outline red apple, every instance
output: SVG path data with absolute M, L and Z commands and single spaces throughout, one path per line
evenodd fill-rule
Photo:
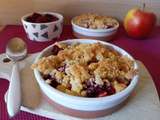
M 137 8 L 136 8 L 129 10 L 129 11 L 126 16 L 124 20 L 124 27 L 128 35 L 134 38 L 146 38 L 152 31 L 156 23 L 156 17 L 154 13 L 144 11 Z

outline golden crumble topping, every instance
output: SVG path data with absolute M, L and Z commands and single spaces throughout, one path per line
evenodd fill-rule
M 77 16 L 73 19 L 73 23 L 80 26 L 85 28 L 96 29 L 106 29 L 118 26 L 118 24 L 119 24 L 117 20 L 111 17 L 99 15 L 98 14 L 88 13 L 89 14 L 84 14 Z
M 134 68 L 134 62 L 127 57 L 121 55 L 117 52 L 116 51 L 106 47 L 99 43 L 96 43 L 92 44 L 74 44 L 70 45 L 62 44 L 55 44 L 56 48 L 53 47 L 53 51 L 58 47 L 59 49 L 55 55 L 55 53 L 47 57 L 45 57 L 41 58 L 38 62 L 32 65 L 33 70 L 35 68 L 39 71 L 40 71 L 47 83 L 62 91 L 72 95 L 91 97 L 98 97 L 98 96 L 102 97 L 101 92 L 106 92 L 105 95 L 110 95 L 120 91 L 126 88 L 129 84 L 134 75 L 137 74 L 135 69 Z M 54 84 L 52 83 L 54 80 Z

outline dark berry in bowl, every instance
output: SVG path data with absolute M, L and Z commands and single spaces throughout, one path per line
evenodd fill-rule
M 96 97 L 97 95 L 97 93 L 94 86 L 89 86 L 91 87 L 88 87 L 86 91 L 87 93 L 87 97 Z
M 33 13 L 32 15 L 26 18 L 26 21 L 31 22 L 35 22 L 37 18 L 41 17 L 41 14 L 37 13 Z
M 52 78 L 51 86 L 55 88 L 60 84 L 56 81 L 56 79 L 55 78 Z
M 49 22 L 45 16 L 41 16 L 39 17 L 33 22 L 38 23 L 44 23 Z
M 110 95 L 117 93 L 116 92 L 115 88 L 112 86 L 108 86 L 106 89 L 106 90 L 109 96 Z
M 42 75 L 44 79 L 44 80 L 51 79 L 51 75 L 47 74 L 48 75 Z
M 50 14 L 45 14 L 44 17 L 47 18 L 48 22 L 57 21 L 58 19 L 58 18 Z

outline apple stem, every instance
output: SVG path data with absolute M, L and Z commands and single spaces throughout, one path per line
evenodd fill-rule
M 143 2 L 143 6 L 142 10 L 145 11 L 146 4 L 144 3 Z

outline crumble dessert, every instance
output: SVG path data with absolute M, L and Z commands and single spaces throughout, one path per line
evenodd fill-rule
M 114 94 L 123 90 L 129 85 L 133 77 L 137 74 L 137 70 L 134 69 L 134 61 L 130 60 L 127 56 L 123 56 L 114 50 L 110 49 L 99 43 L 89 44 L 71 44 L 73 45 L 61 44 L 58 43 L 53 46 L 52 54 L 49 56 L 41 58 L 38 62 L 32 65 L 33 70 L 34 69 L 36 68 L 42 75 L 47 84 L 49 84 L 55 88 L 59 90 L 68 94 L 76 96 L 93 97 L 99 97 L 108 96 Z
M 77 25 L 85 28 L 94 29 L 107 29 L 115 27 L 119 25 L 118 21 L 115 19 L 111 17 L 106 16 L 102 16 L 97 14 L 87 13 L 89 14 L 83 14 L 79 16 L 77 16 L 73 19 L 73 23 Z

